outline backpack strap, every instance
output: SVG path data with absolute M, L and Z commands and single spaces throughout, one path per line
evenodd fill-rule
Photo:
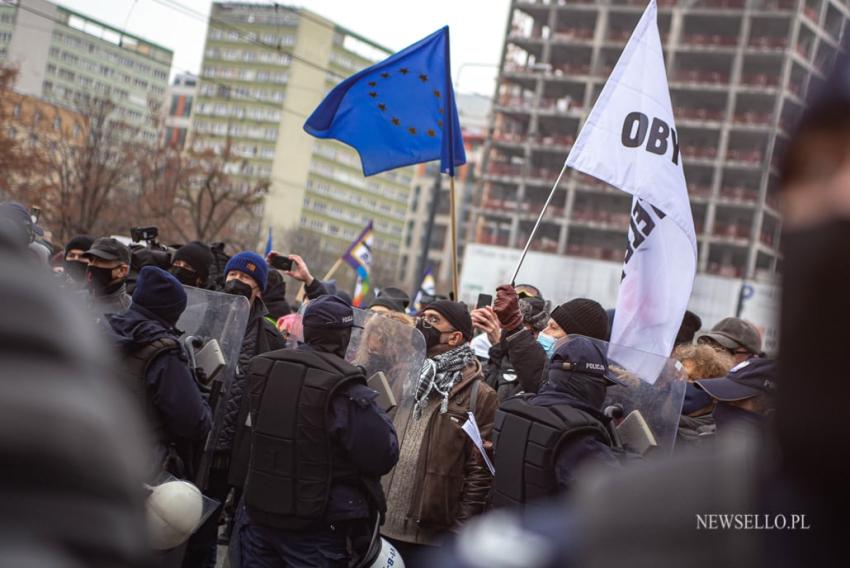
M 475 379 L 472 384 L 470 398 L 469 407 L 469 411 L 475 416 L 477 405 L 477 401 L 479 392 L 480 384 L 480 379 Z

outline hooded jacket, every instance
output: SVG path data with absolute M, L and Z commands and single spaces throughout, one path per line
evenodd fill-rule
M 132 377 L 144 382 L 148 400 L 156 409 L 166 434 L 165 439 L 157 440 L 159 454 L 164 453 L 168 445 L 175 445 L 184 464 L 188 466 L 192 463 L 190 446 L 201 444 L 210 430 L 211 422 L 210 409 L 202 397 L 188 366 L 188 359 L 178 344 L 175 348 L 160 352 L 149 364 L 144 377 Z M 132 353 L 161 339 L 169 339 L 176 342 L 178 337 L 177 333 L 149 311 L 139 305 L 133 305 L 130 309 L 118 314 L 111 314 L 106 316 L 111 332 L 112 338 L 126 361 Z

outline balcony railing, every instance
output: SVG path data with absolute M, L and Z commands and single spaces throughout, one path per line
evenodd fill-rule
M 725 111 L 717 110 L 712 110 L 701 108 L 687 108 L 681 107 L 676 110 L 676 117 L 682 119 L 709 121 L 722 121 L 725 116 Z
M 759 150 L 751 150 L 733 149 L 729 148 L 726 153 L 726 159 L 729 161 L 750 164 L 759 164 L 762 162 L 764 155 L 763 151 Z
M 534 241 L 531 244 L 530 249 L 536 251 L 552 253 L 557 253 L 558 243 L 556 239 L 545 237 L 536 237 Z M 517 245 L 520 248 L 524 248 L 527 242 L 527 237 L 523 237 L 518 240 Z
M 716 71 L 696 70 L 691 69 L 687 70 L 680 70 L 673 73 L 673 81 L 707 84 L 728 84 L 729 80 L 729 74 Z
M 575 136 L 569 135 L 539 135 L 531 137 L 532 143 L 549 146 L 571 146 L 575 141 Z
M 749 47 L 761 49 L 785 49 L 788 45 L 788 41 L 787 37 L 769 36 L 751 36 L 748 43 Z
M 710 262 L 707 268 L 707 272 L 715 275 L 738 278 L 742 277 L 744 272 L 744 268 L 732 265 L 717 263 L 719 262 Z
M 738 38 L 735 36 L 729 36 L 718 34 L 688 34 L 683 37 L 683 43 L 690 45 L 717 47 L 733 47 L 738 45 Z
M 717 148 L 712 146 L 699 146 L 689 145 L 687 146 L 682 146 L 681 151 L 687 158 L 696 159 L 707 159 L 711 160 L 717 158 Z
M 739 112 L 734 114 L 733 122 L 737 124 L 760 125 L 771 125 L 773 118 L 773 113 L 766 112 L 745 111 L 747 112 Z
M 500 176 L 520 176 L 522 173 L 522 164 L 515 164 L 499 162 L 491 162 L 488 166 L 488 173 Z
M 749 239 L 751 232 L 751 227 L 746 225 L 733 223 L 729 224 L 719 223 L 720 222 L 714 224 L 713 234 L 714 236 L 737 239 Z
M 518 143 L 524 143 L 528 139 L 528 135 L 524 133 L 509 132 L 501 131 L 496 131 L 493 135 L 494 140 L 501 142 Z
M 574 27 L 572 28 L 560 28 L 555 31 L 553 35 L 553 38 L 558 41 L 590 41 L 594 39 L 595 30 L 591 28 L 578 28 Z
M 590 67 L 588 64 L 574 63 L 565 63 L 563 64 L 555 65 L 553 69 L 555 74 L 563 76 L 564 75 L 570 76 L 583 75 L 588 75 L 590 72 Z
M 749 86 L 772 87 L 778 86 L 780 82 L 780 78 L 776 75 L 764 73 L 756 73 L 754 74 L 743 74 L 741 77 L 741 83 Z
M 689 186 L 689 194 L 693 197 L 710 198 L 712 191 L 711 185 L 699 185 L 693 184 Z
M 611 225 L 624 229 L 629 226 L 630 215 L 627 213 L 617 213 L 603 210 L 589 209 L 574 209 L 572 213 L 573 220 L 581 222 L 596 223 Z
M 501 106 L 513 108 L 521 108 L 527 110 L 534 108 L 534 97 L 524 97 L 504 95 L 498 98 L 498 105 Z
M 502 246 L 508 246 L 509 240 L 509 235 L 502 235 L 494 234 L 486 230 L 480 232 L 476 239 L 478 243 L 483 244 L 495 245 Z
M 755 203 L 758 199 L 758 190 L 756 189 L 744 186 L 724 186 L 720 188 L 720 197 L 728 200 L 749 203 Z
M 743 8 L 745 4 L 745 0 L 701 0 L 698 5 L 698 7 L 724 8 L 735 9 Z

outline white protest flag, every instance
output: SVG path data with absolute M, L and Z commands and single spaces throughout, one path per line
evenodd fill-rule
M 656 1 L 651 0 L 611 74 L 565 162 L 568 166 L 597 178 L 634 196 L 629 229 L 627 249 L 610 343 L 669 357 L 691 294 L 696 270 L 697 247 L 694 227 L 667 81 L 661 42 L 658 30 Z M 646 379 L 654 380 L 657 374 L 647 369 Z M 641 367 L 637 361 L 618 361 L 622 363 Z

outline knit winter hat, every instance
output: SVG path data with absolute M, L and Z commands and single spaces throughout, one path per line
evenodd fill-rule
M 71 250 L 75 250 L 88 251 L 94 243 L 93 237 L 86 235 L 76 235 L 68 241 L 64 248 L 65 256 Z
M 578 298 L 560 305 L 553 310 L 550 317 L 569 335 L 581 335 L 606 341 L 608 332 L 608 316 L 600 304 L 596 301 L 584 298 Z
M 465 304 L 448 300 L 439 300 L 427 305 L 423 310 L 431 310 L 435 311 L 444 317 L 452 326 L 456 330 L 461 332 L 466 341 L 470 341 L 473 337 L 473 324 L 469 313 Z
M 258 286 L 261 292 L 265 292 L 268 276 L 268 267 L 265 260 L 257 253 L 250 251 L 243 251 L 230 258 L 225 267 L 225 275 L 232 270 L 244 273 L 254 279 Z
M 174 325 L 187 306 L 187 295 L 181 283 L 171 274 L 155 266 L 144 266 L 138 275 L 132 297 L 133 303 L 153 313 L 167 323 Z
M 202 283 L 206 283 L 209 275 L 210 267 L 213 261 L 212 253 L 207 245 L 199 241 L 193 241 L 177 249 L 175 253 L 172 262 L 180 260 L 186 262 L 196 272 Z

